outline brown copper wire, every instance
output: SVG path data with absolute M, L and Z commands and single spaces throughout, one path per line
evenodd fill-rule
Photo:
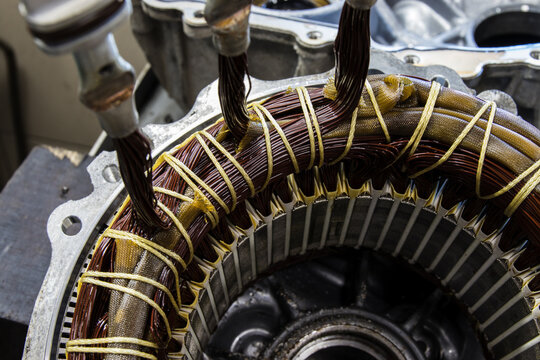
M 248 113 L 246 109 L 246 99 L 247 95 L 244 83 L 245 75 L 249 81 L 249 78 L 246 52 L 240 55 L 232 57 L 221 55 L 218 58 L 218 72 L 219 76 L 218 85 L 218 92 L 221 108 L 226 123 L 233 136 L 239 141 L 242 139 L 246 132 L 249 120 Z
M 164 224 L 155 211 L 156 201 L 152 187 L 152 164 L 151 147 L 148 139 L 138 129 L 131 134 L 122 138 L 112 138 L 113 144 L 117 154 L 120 172 L 126 189 L 130 195 L 135 210 L 135 214 L 140 223 L 151 229 L 159 228 L 163 228 Z
M 449 145 L 430 140 L 422 140 L 415 154 L 389 167 L 409 139 L 400 138 L 386 144 L 383 136 L 356 136 L 349 152 L 343 160 L 345 171 L 351 185 L 357 187 L 371 177 L 376 185 L 388 179 L 397 184 L 407 184 L 409 175 L 436 162 Z M 500 214 L 523 184 L 492 200 L 475 203 L 474 180 L 478 159 L 478 154 L 459 148 L 450 158 L 438 168 L 418 178 L 414 182 L 421 194 L 428 194 L 437 180 L 443 178 L 448 179 L 450 184 L 445 191 L 446 206 L 450 206 L 468 198 L 467 208 L 477 211 L 479 207 L 489 206 L 490 210 L 483 227 L 499 228 L 505 218 Z M 306 138 L 306 127 L 296 93 L 282 92 L 269 99 L 265 105 L 280 124 L 296 155 L 300 168 L 305 170 L 295 177 L 302 191 L 308 194 L 312 193 L 314 169 L 307 169 L 310 151 Z M 504 246 L 513 247 L 526 236 L 529 242 L 519 266 L 526 267 L 536 264 L 539 253 L 538 214 L 540 203 L 537 193 L 533 193 L 525 201 L 507 224 L 504 233 L 508 235 Z M 71 331 L 71 339 L 85 338 L 93 333 L 107 312 L 107 291 L 84 283 L 79 294 Z M 221 177 L 197 141 L 193 140 L 172 154 L 196 173 L 219 194 L 227 204 L 231 204 L 231 196 Z M 268 213 L 268 200 L 271 193 L 279 190 L 286 197 L 290 195 L 283 185 L 283 178 L 295 171 L 288 154 L 283 148 L 281 140 L 273 130 L 271 134 L 272 149 L 274 153 L 274 173 L 268 189 L 249 200 L 263 215 Z M 235 157 L 245 169 L 249 169 L 251 177 L 257 189 L 261 187 L 267 172 L 265 150 L 260 144 L 263 140 L 260 136 Z M 187 228 L 196 249 L 206 240 L 209 233 L 227 242 L 231 235 L 224 221 L 213 229 L 202 213 Z M 498 190 L 517 175 L 487 158 L 482 179 L 482 187 L 486 193 Z M 329 100 L 324 98 L 320 88 L 308 89 L 324 134 L 331 132 L 335 126 L 336 111 Z M 154 171 L 154 184 L 183 194 L 187 189 L 187 184 L 165 162 Z M 89 266 L 89 270 L 110 271 L 114 254 L 114 243 L 109 239 L 104 239 L 96 251 Z M 249 190 L 236 168 L 220 153 L 212 148 L 215 155 L 232 181 L 240 203 L 250 197 Z M 112 227 L 150 236 L 134 217 L 132 205 L 128 205 Z M 342 153 L 347 138 L 325 138 L 323 142 L 326 162 L 330 162 Z M 164 329 L 158 315 L 152 310 L 151 319 L 151 333 L 154 341 L 164 344 Z M 329 190 L 335 187 L 336 166 L 324 166 L 318 170 L 322 180 Z M 240 204 L 236 211 L 228 216 L 229 221 L 244 229 L 247 225 L 245 209 Z M 158 192 L 157 199 L 176 212 L 180 205 L 180 200 Z M 165 267 L 159 279 L 164 284 L 171 285 L 173 279 L 171 270 Z M 221 144 L 233 153 L 236 141 L 234 137 L 225 135 Z M 154 299 L 166 309 L 171 309 L 167 299 L 161 291 L 156 291 Z M 180 241 L 174 251 L 186 259 L 188 249 L 185 241 Z M 219 121 L 207 130 L 213 137 L 226 128 Z M 182 277 L 193 280 L 201 275 L 191 266 Z M 190 297 L 189 290 L 183 288 L 183 302 L 188 304 Z M 225 215 L 224 210 L 209 197 L 218 210 L 221 219 Z M 85 354 L 70 354 L 70 359 L 85 359 Z M 173 323 L 181 323 L 170 311 Z

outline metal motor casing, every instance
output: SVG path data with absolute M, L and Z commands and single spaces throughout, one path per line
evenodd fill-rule
M 94 190 L 91 195 L 81 200 L 67 202 L 56 209 L 51 215 L 48 222 L 48 232 L 52 247 L 52 255 L 51 264 L 36 302 L 28 332 L 24 359 L 49 359 L 65 357 L 65 344 L 69 336 L 69 330 L 76 300 L 76 281 L 88 264 L 97 236 L 107 225 L 125 195 L 124 187 L 120 182 L 115 154 L 102 152 L 88 168 Z M 168 125 L 150 125 L 142 129 L 152 140 L 155 147 L 154 156 L 179 143 L 189 137 L 194 131 L 202 129 L 216 120 L 220 113 L 217 91 L 217 86 L 215 82 L 200 93 L 193 108 L 183 119 Z M 399 61 L 389 54 L 375 50 L 372 53 L 370 70 L 375 73 L 392 72 L 413 74 L 417 76 L 430 78 L 436 75 L 444 77 L 454 89 L 468 91 L 461 78 L 453 71 L 443 66 L 417 67 Z M 281 90 L 300 85 L 307 86 L 324 83 L 331 73 L 322 74 L 271 82 L 252 79 L 252 89 L 250 100 L 261 99 Z M 511 286 L 519 286 L 522 273 L 510 269 L 507 276 Z M 207 301 L 204 306 L 207 312 L 210 306 Z M 506 260 L 502 259 L 500 266 L 504 266 Z M 194 319 L 192 323 L 202 325 Z M 203 292 L 201 297 L 208 299 Z
M 540 97 L 540 44 L 479 48 L 474 40 L 474 29 L 491 15 L 510 14 L 516 11 L 540 19 L 540 6 L 538 1 L 478 1 L 378 0 L 371 11 L 372 47 L 391 53 L 397 58 L 415 65 L 444 65 L 453 69 L 465 80 L 468 86 L 478 92 L 495 89 L 508 93 L 517 103 L 520 114 L 530 123 L 540 124 Z M 135 0 L 132 21 L 133 31 L 162 85 L 176 102 L 187 111 L 192 105 L 199 91 L 217 77 L 217 56 L 210 38 L 210 30 L 202 16 L 205 2 L 196 0 L 165 1 L 161 0 Z M 329 71 L 334 65 L 333 44 L 337 31 L 342 1 L 336 0 L 320 8 L 290 11 L 269 9 L 253 6 L 250 18 L 251 44 L 248 53 L 250 74 L 260 79 L 274 80 Z

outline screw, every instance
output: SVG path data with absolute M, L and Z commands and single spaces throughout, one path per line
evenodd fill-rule
M 322 33 L 319 31 L 311 31 L 307 33 L 307 37 L 312 40 L 316 40 L 321 38 L 322 37 Z
M 409 64 L 416 64 L 420 63 L 420 59 L 417 55 L 411 54 L 404 56 L 404 61 Z

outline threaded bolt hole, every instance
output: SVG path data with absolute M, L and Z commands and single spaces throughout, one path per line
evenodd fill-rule
M 69 236 L 73 236 L 80 232 L 80 231 L 82 227 L 82 223 L 80 219 L 76 216 L 72 215 L 67 217 L 62 221 L 61 227 L 64 234 Z

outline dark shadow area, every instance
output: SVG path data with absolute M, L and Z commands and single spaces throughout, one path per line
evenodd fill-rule
M 28 327 L 23 324 L 0 318 L 0 349 L 2 349 L 2 359 L 9 360 L 21 359 L 24 349 L 25 339 Z

